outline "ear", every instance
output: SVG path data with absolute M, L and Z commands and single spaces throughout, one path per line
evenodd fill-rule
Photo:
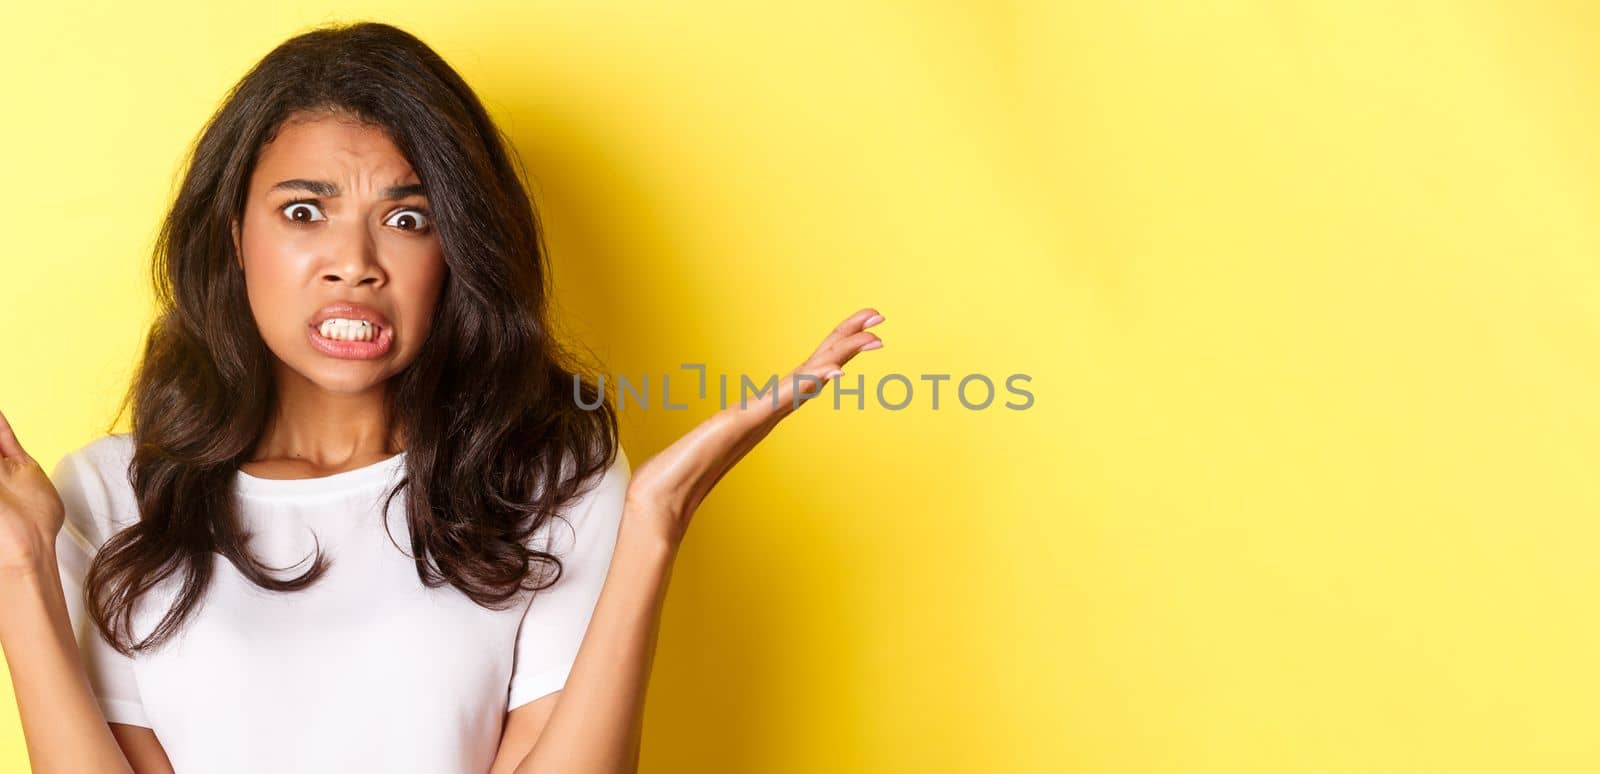
M 241 243 L 241 227 L 237 218 L 230 220 L 230 228 L 233 244 L 235 261 L 241 270 L 243 269 Z

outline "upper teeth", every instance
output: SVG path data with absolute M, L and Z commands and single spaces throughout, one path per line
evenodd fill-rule
M 375 336 L 377 329 L 375 325 L 363 320 L 353 320 L 341 318 L 331 318 L 322 322 L 319 327 L 320 334 L 327 338 L 350 340 L 370 340 Z

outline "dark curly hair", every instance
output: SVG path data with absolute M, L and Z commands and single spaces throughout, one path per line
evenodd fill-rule
M 542 231 L 519 161 L 470 88 L 440 56 L 416 37 L 391 25 L 365 22 L 326 25 L 293 37 L 271 51 L 234 86 L 198 136 L 154 248 L 152 274 L 158 305 L 138 370 L 116 414 L 119 419 L 131 404 L 135 451 L 127 472 L 138 499 L 140 518 L 102 544 L 85 577 L 87 608 L 100 631 L 124 656 L 158 646 L 179 629 L 204 594 L 219 554 L 263 589 L 287 593 L 311 586 L 330 565 L 319 550 L 306 573 L 284 581 L 250 554 L 229 484 L 262 439 L 277 397 L 269 351 L 252 321 L 230 227 L 242 215 L 257 154 L 289 116 L 301 111 L 336 111 L 384 128 L 425 185 L 447 269 L 434 322 L 417 358 L 387 385 L 386 410 L 407 451 L 405 477 L 386 494 L 385 507 L 405 488 L 409 530 L 418 575 L 429 588 L 451 583 L 480 605 L 502 610 L 523 590 L 545 589 L 562 575 L 558 557 L 529 547 L 529 538 L 613 462 L 619 446 L 617 414 L 600 385 L 576 367 L 578 353 L 559 344 L 548 319 L 549 272 Z M 131 614 L 139 598 L 176 573 L 182 581 L 169 610 L 149 635 L 135 642 Z

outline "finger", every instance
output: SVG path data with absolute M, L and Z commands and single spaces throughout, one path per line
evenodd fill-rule
M 859 353 L 883 347 L 883 341 L 873 333 L 864 331 L 837 341 L 828 347 L 815 353 L 813 357 L 796 369 L 795 374 L 817 376 L 824 383 L 837 378 L 843 373 L 842 368 Z
M 826 366 L 841 368 L 859 352 L 882 348 L 884 344 L 881 338 L 869 331 L 862 331 L 850 336 L 842 338 L 814 354 L 812 360 L 806 365 L 823 369 L 815 372 L 821 374 L 826 372 Z
M 781 405 L 790 405 L 798 398 L 799 404 L 793 404 L 795 408 L 821 395 L 825 384 L 843 375 L 843 366 L 861 352 L 883 347 L 883 341 L 873 334 L 863 332 L 839 342 L 833 347 L 833 351 L 809 362 L 796 369 L 779 389 Z
M 778 418 L 820 395 L 825 384 L 843 374 L 842 366 L 860 352 L 883 347 L 883 341 L 875 334 L 862 330 L 866 325 L 875 325 L 882 321 L 882 315 L 872 308 L 864 308 L 842 322 L 806 362 L 778 382 L 775 398 L 758 401 L 767 407 L 765 411 L 756 406 L 748 405 L 741 407 L 740 412 L 748 415 L 756 421 L 768 421 L 765 415 L 776 411 Z
M 839 340 L 859 332 L 865 328 L 882 322 L 884 317 L 873 308 L 869 307 L 858 311 L 839 324 L 823 341 L 818 347 L 818 351 L 823 350 Z
M 21 445 L 4 414 L 0 411 L 0 458 L 31 459 Z

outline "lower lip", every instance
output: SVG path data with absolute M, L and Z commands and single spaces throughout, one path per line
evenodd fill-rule
M 357 360 L 375 359 L 384 355 L 389 351 L 392 343 L 392 328 L 387 326 L 380 328 L 377 338 L 372 341 L 346 341 L 327 338 L 321 335 L 317 327 L 308 327 L 308 335 L 311 345 L 321 353 L 335 358 Z

